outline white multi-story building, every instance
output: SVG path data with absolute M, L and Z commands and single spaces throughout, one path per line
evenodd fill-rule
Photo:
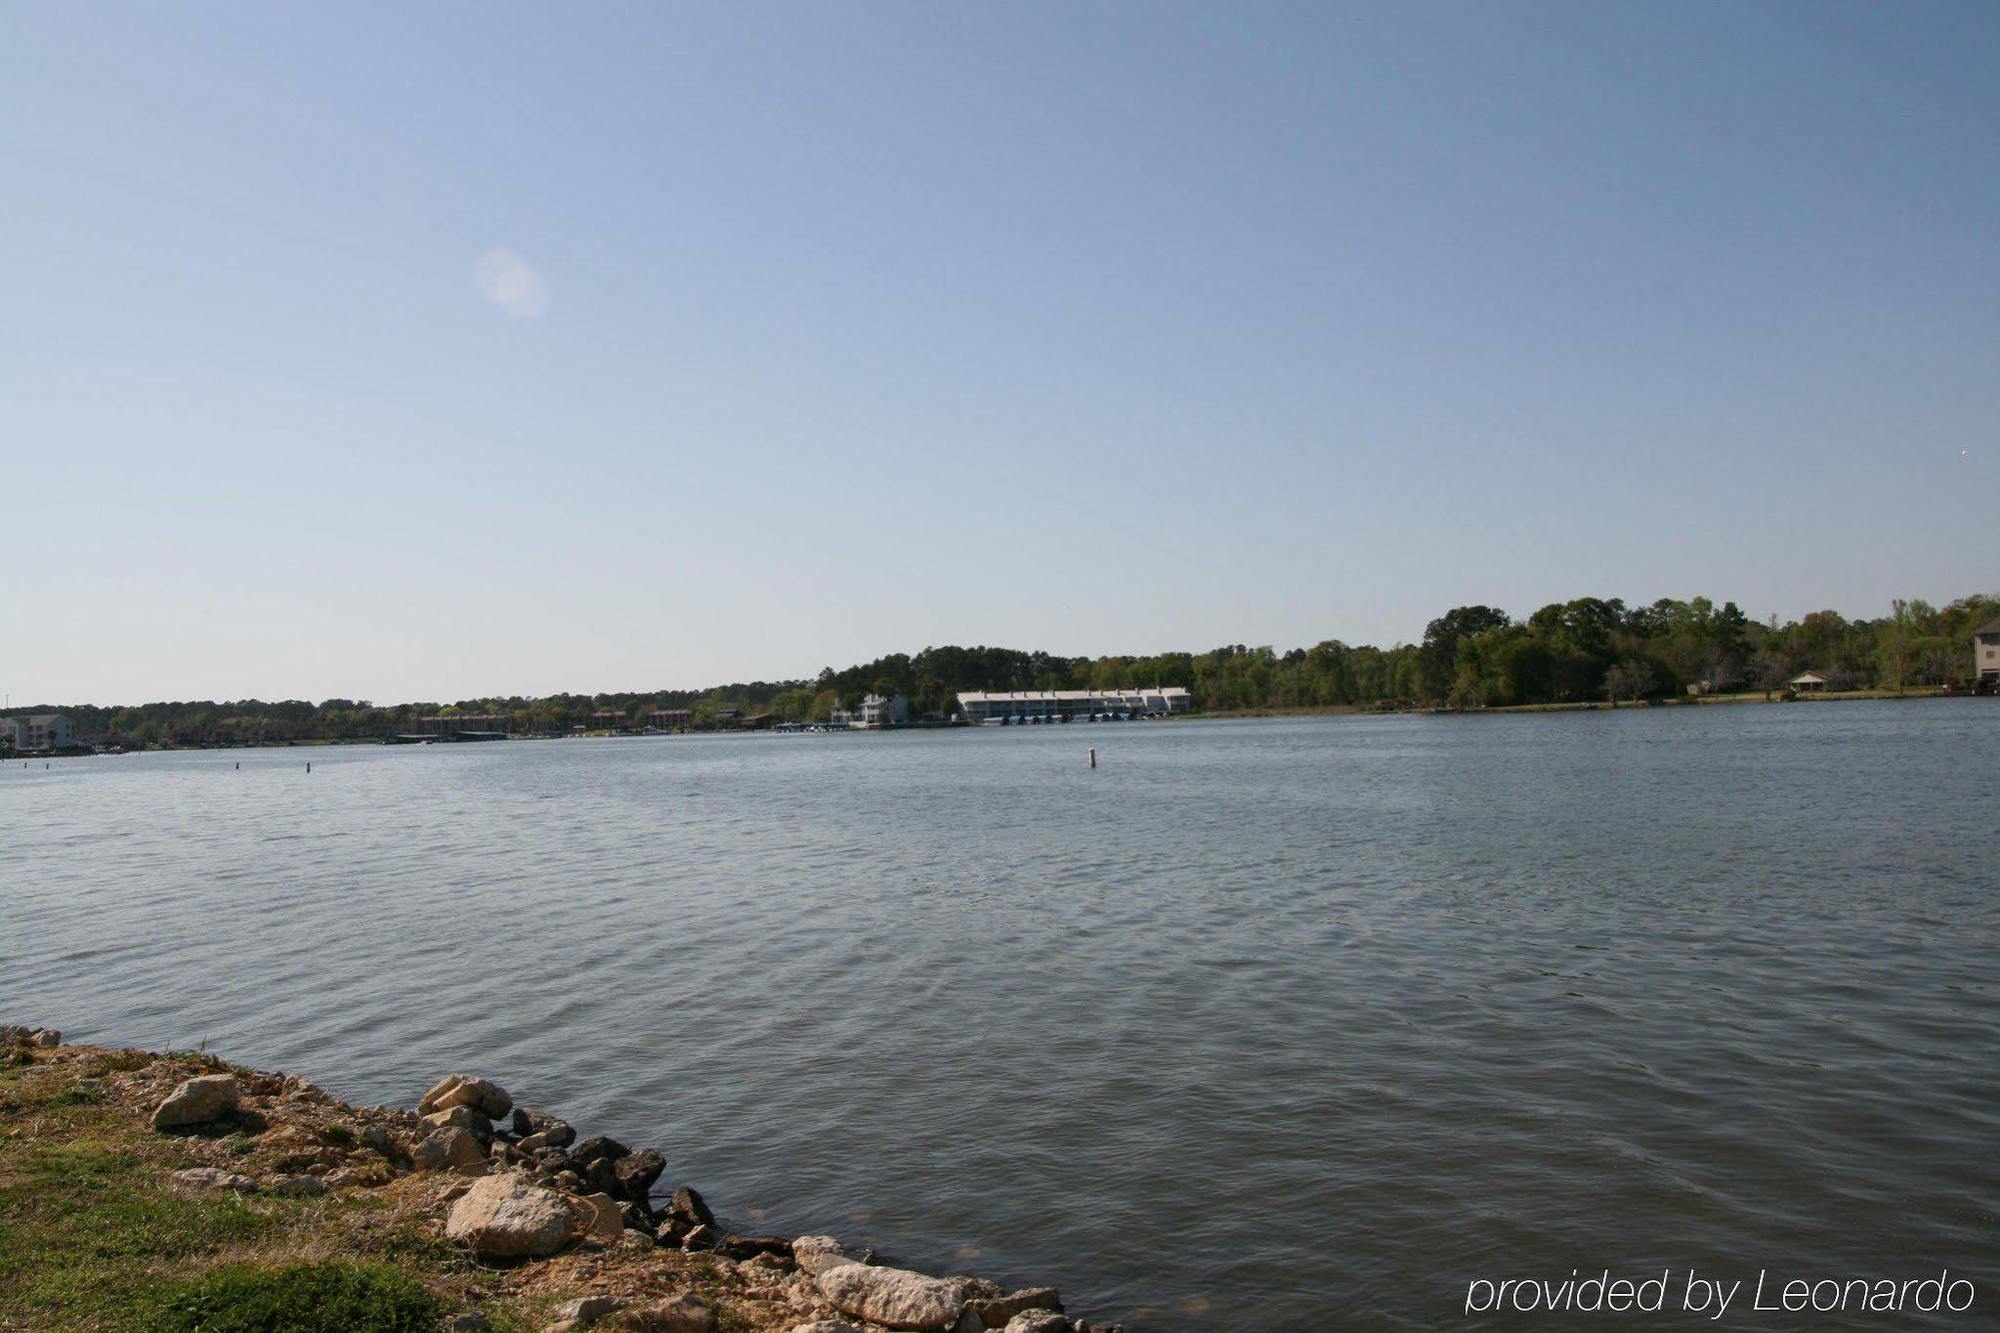
M 1973 634 L 1974 660 L 1976 679 L 1985 682 L 2000 680 L 2000 617 L 1979 627 Z
M 907 725 L 909 721 L 909 700 L 901 694 L 890 697 L 872 693 L 864 698 L 856 709 L 833 708 L 830 724 L 839 729 L 882 729 Z
M 37 751 L 70 748 L 74 743 L 72 724 L 67 716 L 59 714 L 41 714 L 0 717 L 0 738 L 11 740 L 13 748 L 18 751 Z
M 957 697 L 963 716 L 970 722 L 999 724 L 1141 717 L 1186 712 L 1193 706 L 1189 692 L 1180 686 L 1126 689 L 989 692 L 960 692 Z
M 855 723 L 857 727 L 864 729 L 878 729 L 894 726 L 907 725 L 909 718 L 909 703 L 905 696 L 897 695 L 892 698 L 871 693 L 863 699 Z

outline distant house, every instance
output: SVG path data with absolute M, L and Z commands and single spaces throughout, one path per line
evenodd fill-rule
M 830 725 L 836 729 L 884 729 L 908 725 L 910 711 L 908 698 L 900 694 L 890 697 L 870 692 L 855 709 L 847 709 L 836 705 L 831 712 Z
M 472 714 L 442 713 L 413 719 L 418 730 L 413 734 L 464 739 L 490 739 L 506 735 L 512 728 L 512 716 L 503 714 Z
M 663 730 L 685 730 L 692 722 L 692 712 L 688 709 L 657 709 L 647 714 L 648 725 Z
M 616 710 L 597 710 L 590 715 L 590 727 L 595 730 L 625 730 L 629 723 L 629 718 L 626 713 Z
M 71 720 L 60 714 L 39 714 L 0 718 L 0 739 L 11 741 L 12 748 L 18 751 L 38 751 L 70 748 L 75 744 Z
M 2000 616 L 1975 629 L 1973 636 L 1975 678 L 1982 683 L 2000 683 Z
M 887 727 L 908 725 L 909 717 L 909 700 L 899 693 L 891 698 L 872 693 L 864 698 L 853 724 L 860 729 L 882 729 Z
M 1800 673 L 1786 682 L 1790 688 L 1800 691 L 1823 691 L 1829 688 L 1829 680 L 1827 676 L 1819 672 L 1809 670 Z

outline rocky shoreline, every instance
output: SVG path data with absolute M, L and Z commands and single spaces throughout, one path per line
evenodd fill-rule
M 207 1054 L 155 1053 L 66 1045 L 54 1029 L 0 1026 L 5 1063 L 60 1079 L 64 1098 L 127 1113 L 130 1132 L 149 1136 L 164 1187 L 179 1194 L 316 1204 L 315 1223 L 340 1223 L 355 1202 L 358 1230 L 380 1223 L 369 1209 L 389 1209 L 400 1227 L 433 1240 L 492 1280 L 494 1310 L 453 1309 L 440 1326 L 461 1333 L 530 1326 L 552 1333 L 588 1328 L 646 1333 L 868 1333 L 882 1329 L 975 1333 L 1118 1333 L 1117 1327 L 1071 1317 L 1050 1286 L 1011 1290 L 977 1277 L 933 1276 L 882 1264 L 828 1236 L 793 1237 L 733 1231 L 686 1182 L 665 1188 L 668 1160 L 660 1151 L 580 1133 L 557 1115 L 521 1104 L 487 1077 L 452 1073 L 436 1083 L 414 1108 L 352 1106 L 298 1076 L 233 1067 Z M 527 1326 L 518 1311 L 546 1311 Z

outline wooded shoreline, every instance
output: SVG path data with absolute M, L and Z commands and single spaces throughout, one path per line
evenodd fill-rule
M 870 693 L 908 698 L 913 720 L 947 721 L 961 692 L 1178 685 L 1189 690 L 1195 710 L 1213 716 L 1422 708 L 1493 708 L 1677 699 L 1693 689 L 1710 696 L 1776 690 L 1800 671 L 1820 672 L 1831 692 L 1971 687 L 1977 678 L 1971 635 L 2000 616 L 2000 593 L 1975 593 L 1939 606 L 1899 598 L 1878 618 L 1851 619 L 1834 610 L 1813 611 L 1792 622 L 1752 619 L 1733 602 L 1663 598 L 1642 606 L 1596 596 L 1549 604 L 1522 618 L 1488 605 L 1459 606 L 1428 622 L 1421 642 L 1380 647 L 1329 640 L 1287 650 L 1233 643 L 1206 651 L 1084 657 L 993 647 L 940 646 L 893 654 L 807 679 L 745 682 L 694 689 L 513 696 L 383 705 L 357 699 L 192 701 L 117 706 L 49 704 L 13 707 L 12 713 L 60 713 L 72 718 L 78 742 L 145 748 L 370 740 L 461 723 L 517 734 L 642 730 L 661 711 L 684 712 L 688 730 L 726 730 L 755 715 L 786 721 L 822 721 Z

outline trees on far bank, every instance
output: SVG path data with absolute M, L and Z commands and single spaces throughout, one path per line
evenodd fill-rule
M 2000 596 L 1970 596 L 1937 609 L 1919 600 L 1898 600 L 1881 620 L 1849 620 L 1832 610 L 1816 610 L 1791 623 L 1751 621 L 1734 602 L 1664 599 L 1633 608 L 1619 599 L 1584 598 L 1549 604 L 1518 623 L 1487 606 L 1464 606 L 1432 621 L 1420 652 L 1419 697 L 1455 708 L 1716 693 L 1759 687 L 1768 695 L 1802 670 L 1818 670 L 1837 688 L 1902 688 L 1966 678 L 1972 672 L 1971 630 L 2000 611 Z
M 1937 607 L 1916 599 L 1898 600 L 1880 620 L 1849 620 L 1832 610 L 1816 610 L 1791 623 L 1752 621 L 1733 602 L 1663 599 L 1636 608 L 1617 598 L 1584 597 L 1544 606 L 1522 620 L 1487 604 L 1455 608 L 1430 621 L 1421 644 L 1353 645 L 1331 637 L 1305 649 L 1233 644 L 1198 652 L 1071 657 L 996 647 L 937 646 L 822 673 L 812 680 L 742 682 L 708 689 L 479 699 L 380 706 L 365 700 L 181 702 L 114 708 L 53 705 L 13 711 L 59 711 L 70 715 L 80 739 L 140 745 L 185 745 L 363 739 L 430 729 L 436 716 L 499 718 L 510 731 L 561 735 L 611 712 L 643 727 L 658 710 L 688 710 L 695 725 L 712 725 L 729 713 L 819 722 L 871 692 L 907 695 L 916 717 L 949 717 L 959 692 L 1183 685 L 1204 710 L 1420 703 L 1468 708 L 1613 699 L 1618 702 L 1755 687 L 1770 694 L 1803 669 L 1820 671 L 1839 687 L 1908 688 L 1971 676 L 1971 631 L 2000 613 L 2000 595 L 1975 595 Z

